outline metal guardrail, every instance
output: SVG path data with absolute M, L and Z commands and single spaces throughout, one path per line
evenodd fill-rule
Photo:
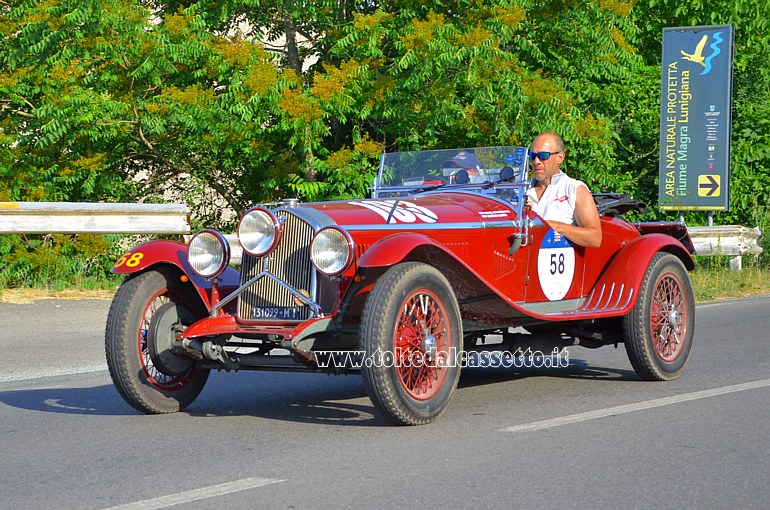
M 93 234 L 190 234 L 190 208 L 183 204 L 88 203 L 30 202 L 0 202 L 0 234 L 24 233 L 29 234 L 63 233 L 70 234 L 88 233 Z M 733 225 L 731 226 L 687 227 L 698 256 L 730 256 L 730 268 L 739 270 L 741 266 L 741 256 L 761 254 L 762 249 L 758 242 L 761 235 L 760 229 Z M 231 264 L 239 265 L 243 253 L 235 234 L 226 234 L 231 250 Z
M 758 241 L 762 234 L 758 227 L 751 228 L 741 226 L 731 225 L 729 226 L 695 227 L 688 227 L 688 232 L 696 249 L 696 255 L 712 256 L 719 255 L 730 256 L 756 254 L 761 254 L 763 250 Z
M 31 202 L 0 202 L 0 234 L 40 234 L 53 233 L 76 234 L 80 233 L 99 234 L 186 234 L 190 232 L 190 207 L 181 204 L 88 203 Z
M 688 227 L 688 231 L 696 250 L 696 255 L 703 256 L 728 256 L 730 270 L 740 270 L 742 266 L 742 255 L 760 255 L 764 249 L 758 244 L 762 234 L 758 226 L 753 228 L 734 225 L 718 226 Z

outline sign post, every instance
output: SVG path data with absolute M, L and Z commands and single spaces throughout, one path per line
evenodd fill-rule
M 684 210 L 729 210 L 730 150 L 732 98 L 733 28 L 730 24 L 715 26 L 663 28 L 662 84 L 661 93 L 659 180 L 659 205 L 663 210 L 680 211 L 680 219 Z

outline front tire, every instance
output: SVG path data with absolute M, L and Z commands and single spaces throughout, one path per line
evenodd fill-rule
M 458 304 L 448 281 L 438 270 L 425 264 L 410 262 L 392 267 L 376 282 L 365 304 L 361 325 L 361 346 L 366 354 L 362 372 L 367 391 L 373 403 L 391 422 L 401 425 L 416 425 L 430 423 L 442 412 L 449 402 L 458 382 L 460 367 L 456 358 L 461 346 L 462 326 Z
M 171 271 L 149 270 L 143 273 L 131 276 L 118 289 L 110 308 L 107 321 L 105 337 L 105 349 L 108 368 L 116 389 L 129 405 L 146 414 L 172 413 L 182 410 L 192 403 L 202 390 L 210 373 L 191 358 L 175 355 L 167 349 L 178 331 L 206 314 L 199 298 L 189 284 L 184 284 Z
M 655 255 L 647 268 L 637 300 L 631 312 L 623 318 L 623 330 L 625 346 L 629 359 L 637 374 L 644 380 L 673 380 L 681 375 L 689 358 L 694 334 L 695 307 L 692 287 L 686 269 L 680 260 L 673 255 L 661 252 Z

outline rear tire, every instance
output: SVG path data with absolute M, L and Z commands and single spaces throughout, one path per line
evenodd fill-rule
M 199 298 L 189 284 L 184 284 L 169 271 L 149 270 L 128 278 L 119 288 L 109 309 L 105 337 L 105 351 L 109 371 L 116 388 L 129 405 L 146 414 L 157 414 L 177 412 L 184 409 L 195 400 L 202 390 L 209 375 L 209 371 L 190 358 L 175 355 L 166 349 L 170 346 L 170 339 L 176 337 L 176 329 L 187 327 L 192 320 L 205 317 L 205 310 Z M 160 340 L 149 346 L 151 325 L 157 330 L 162 325 L 169 331 L 158 332 Z M 164 371 L 152 361 L 164 359 L 165 365 L 174 369 Z M 168 302 L 177 304 L 165 306 Z
M 449 402 L 457 385 L 460 369 L 455 356 L 461 349 L 462 329 L 459 308 L 450 284 L 438 270 L 425 264 L 409 262 L 392 267 L 378 279 L 367 300 L 362 315 L 360 342 L 366 356 L 362 371 L 366 388 L 373 403 L 391 422 L 401 425 L 416 425 L 430 423 L 442 412 Z
M 646 271 L 637 300 L 631 312 L 623 318 L 623 330 L 625 346 L 629 359 L 637 374 L 644 380 L 673 380 L 681 375 L 688 361 L 694 334 L 695 307 L 692 287 L 685 267 L 676 256 L 661 252 L 653 257 Z

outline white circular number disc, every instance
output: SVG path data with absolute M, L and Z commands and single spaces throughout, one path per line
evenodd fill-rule
M 561 299 L 565 296 L 572 285 L 575 269 L 575 250 L 565 237 L 551 229 L 542 241 L 538 256 L 538 276 L 541 288 L 548 300 L 552 301 Z

